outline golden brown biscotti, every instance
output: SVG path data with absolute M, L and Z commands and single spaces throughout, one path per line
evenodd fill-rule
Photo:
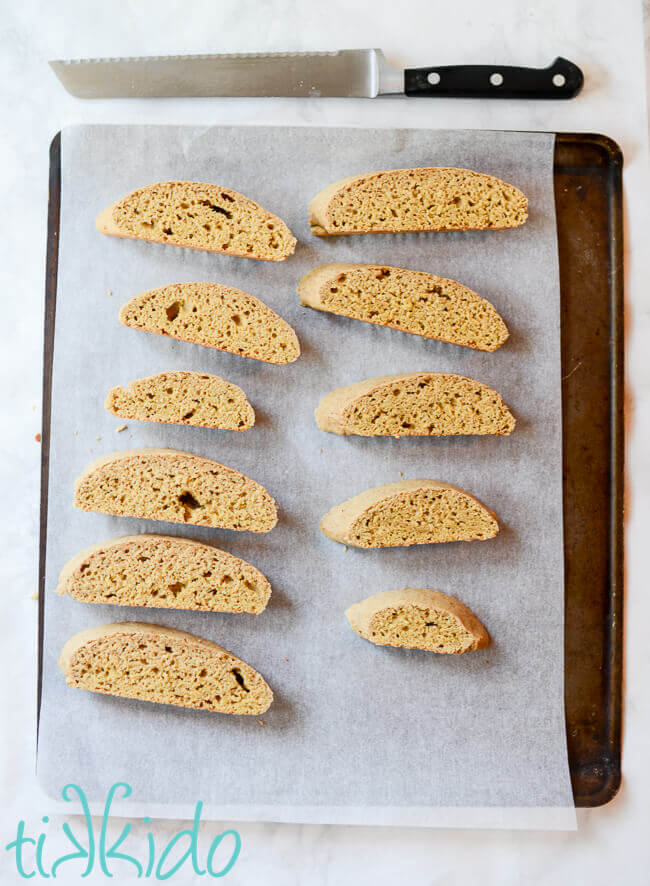
M 198 455 L 176 450 L 151 448 L 125 450 L 104 456 L 89 465 L 75 483 L 74 505 L 82 510 L 148 519 L 169 521 L 243 531 L 268 532 L 277 524 L 277 509 L 275 501 L 263 486 L 234 469 Z
M 263 677 L 252 667 L 219 645 L 188 633 L 148 623 L 124 622 L 91 628 L 74 635 L 64 646 L 59 659 L 59 665 L 69 686 L 94 692 L 165 704 L 238 715 L 258 715 L 264 713 L 273 702 L 273 693 Z
M 300 355 L 299 341 L 292 327 L 260 300 L 238 289 L 214 283 L 195 282 L 169 285 L 145 292 L 133 298 L 122 307 L 119 314 L 120 322 L 126 326 L 162 335 L 274 364 L 286 364 L 295 361 Z
M 271 584 L 260 571 L 245 561 L 227 552 L 191 539 L 160 535 L 143 534 L 116 538 L 93 546 L 79 553 L 63 567 L 56 592 L 86 603 L 238 613 L 262 613 L 271 595 Z
M 391 590 L 374 595 L 346 609 L 346 615 L 353 630 L 361 637 L 377 645 L 417 649 L 446 654 L 459 654 L 488 647 L 490 638 L 484 626 L 469 608 L 455 598 L 436 590 L 405 588 L 401 590 Z
M 468 288 L 452 280 L 428 273 L 383 265 L 370 265 L 339 262 L 323 265 L 308 272 L 299 282 L 298 291 L 301 303 L 312 308 L 421 336 L 484 351 L 494 351 L 508 339 L 508 328 L 492 304 Z
M 321 531 L 334 541 L 361 548 L 376 548 L 462 541 L 486 540 L 498 535 L 499 527 L 496 516 L 472 495 L 453 485 L 426 479 L 414 479 L 385 484 L 368 490 L 331 509 L 322 519 Z
M 377 171 L 348 177 L 332 183 L 317 195 L 309 205 L 309 222 L 313 233 L 319 236 L 349 234 L 442 231 L 495 230 L 519 226 L 526 221 L 528 206 L 526 197 L 519 189 L 492 176 L 463 169 L 439 167 L 426 167 Z
M 379 436 L 427 436 L 509 434 L 515 429 L 515 419 L 499 394 L 484 384 L 464 376 L 442 373 L 416 372 L 397 375 L 376 377 L 332 391 L 322 399 L 315 413 L 317 425 L 323 430 L 342 435 Z
M 282 261 L 295 251 L 296 239 L 282 220 L 253 201 L 234 190 L 213 184 L 183 181 L 170 181 L 149 185 L 136 190 L 107 207 L 97 218 L 97 229 L 105 234 L 266 261 Z
M 131 381 L 127 388 L 118 385 L 110 391 L 105 402 L 106 409 L 114 415 L 125 419 L 179 424 L 240 431 L 248 429 L 254 425 L 255 417 L 253 409 L 241 388 L 215 375 L 188 371 L 170 371 Z

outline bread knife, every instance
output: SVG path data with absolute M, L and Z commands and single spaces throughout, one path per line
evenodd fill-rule
M 379 48 L 310 53 L 297 53 L 190 55 L 50 61 L 50 65 L 68 92 L 79 98 L 158 97 L 375 97 L 382 95 L 396 95 L 462 98 L 541 99 L 568 99 L 577 95 L 583 86 L 583 73 L 574 63 L 559 57 L 547 68 L 482 65 L 436 66 L 401 70 L 390 65 Z

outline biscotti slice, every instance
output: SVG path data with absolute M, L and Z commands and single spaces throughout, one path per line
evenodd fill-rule
M 452 485 L 425 479 L 415 479 L 385 484 L 368 490 L 331 509 L 322 519 L 321 530 L 326 536 L 340 543 L 361 548 L 376 548 L 447 542 L 485 540 L 497 535 L 499 528 L 496 516 L 472 495 Z
M 510 434 L 515 428 L 515 419 L 499 394 L 484 384 L 463 376 L 443 373 L 416 372 L 398 375 L 377 377 L 335 390 L 324 397 L 315 412 L 317 424 L 322 430 L 342 435 L 389 436 L 502 435 Z
M 144 330 L 273 364 L 286 364 L 295 361 L 301 353 L 299 343 L 293 328 L 260 300 L 238 289 L 214 283 L 200 282 L 169 285 L 145 292 L 133 298 L 120 309 L 119 319 L 125 326 Z
M 217 376 L 205 373 L 185 371 L 170 371 L 132 381 L 127 388 L 119 386 L 110 390 L 105 403 L 106 409 L 116 416 L 127 419 L 154 422 L 160 422 L 241 431 L 252 427 L 255 420 L 254 411 L 241 388 Z
M 170 181 L 149 185 L 136 190 L 106 208 L 97 218 L 97 229 L 105 234 L 266 261 L 282 261 L 295 251 L 296 240 L 286 224 L 278 217 L 243 195 L 229 188 L 205 183 L 182 181 Z
M 277 524 L 277 509 L 275 501 L 263 486 L 232 468 L 200 456 L 176 450 L 151 448 L 126 450 L 104 456 L 89 465 L 75 483 L 74 505 L 82 510 L 148 519 L 169 521 L 243 531 L 268 532 Z
M 436 590 L 407 588 L 400 590 L 392 590 L 373 595 L 347 609 L 345 613 L 352 628 L 360 636 L 377 645 L 417 649 L 446 654 L 458 654 L 484 648 L 489 645 L 489 635 L 480 621 L 465 605 L 455 598 Z
M 94 692 L 165 704 L 238 715 L 258 715 L 264 713 L 273 702 L 273 693 L 263 677 L 249 665 L 216 643 L 184 632 L 148 623 L 124 622 L 91 628 L 74 635 L 64 646 L 59 659 L 59 665 L 69 686 Z
M 320 236 L 346 234 L 441 231 L 458 231 L 512 228 L 523 224 L 527 218 L 527 199 L 519 189 L 492 176 L 464 169 L 436 167 L 376 171 L 344 178 L 331 184 L 317 195 L 309 205 L 311 232 Z
M 484 351 L 494 351 L 508 339 L 508 328 L 492 304 L 466 287 L 452 280 L 428 273 L 389 266 L 346 263 L 331 263 L 313 269 L 300 280 L 298 290 L 301 303 L 312 308 L 421 336 Z
M 81 552 L 66 564 L 61 572 L 56 592 L 81 602 L 145 607 L 241 613 L 261 613 L 267 605 L 271 592 L 270 583 L 260 571 L 245 561 L 229 553 L 198 541 L 170 536 L 144 534 L 117 538 L 93 546 Z

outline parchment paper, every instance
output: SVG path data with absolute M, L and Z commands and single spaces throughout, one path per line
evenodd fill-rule
M 45 616 L 45 649 L 38 768 L 44 788 L 55 797 L 66 782 L 76 782 L 98 803 L 115 780 L 127 780 L 147 812 L 177 817 L 202 799 L 214 817 L 334 822 L 574 827 L 566 745 L 563 694 L 563 587 L 559 282 L 552 179 L 553 135 L 466 131 L 227 127 L 216 128 L 96 126 L 67 129 L 62 140 L 62 206 L 54 362 Z M 93 624 L 140 619 L 180 628 L 217 641 L 260 669 L 275 692 L 276 702 L 261 719 L 231 717 L 119 699 L 68 689 L 55 661 L 69 636 Z M 214 543 L 256 564 L 271 580 L 274 594 L 264 615 L 250 616 L 83 605 L 53 593 L 61 566 L 79 550 L 98 541 L 143 530 L 182 535 Z M 375 169 L 427 165 L 462 166 L 494 174 L 522 188 L 530 200 L 530 221 L 514 231 L 316 238 L 308 230 L 307 203 L 323 186 L 343 176 Z M 72 507 L 73 480 L 91 460 L 118 449 L 151 446 L 179 448 L 213 458 L 259 480 L 277 498 L 281 516 L 277 528 L 263 536 L 84 513 Z M 494 303 L 512 331 L 508 343 L 493 355 L 476 352 L 300 307 L 295 287 L 302 274 L 317 264 L 336 260 L 386 263 L 437 273 L 463 282 Z M 138 186 L 169 178 L 218 182 L 241 191 L 284 218 L 300 241 L 294 256 L 282 263 L 264 263 L 100 236 L 94 218 L 103 207 Z M 367 377 L 416 370 L 447 371 L 469 375 L 498 389 L 518 418 L 510 438 L 370 439 L 326 435 L 314 423 L 313 410 L 326 391 Z M 142 290 L 193 279 L 229 283 L 263 299 L 296 328 L 303 355 L 291 366 L 277 367 L 125 328 L 116 318 L 121 305 Z M 330 507 L 367 488 L 403 477 L 443 479 L 471 491 L 497 513 L 503 530 L 495 540 L 378 551 L 348 550 L 321 535 L 318 521 Z M 477 653 L 454 657 L 376 647 L 354 635 L 343 614 L 348 605 L 378 591 L 406 586 L 435 588 L 457 596 L 474 610 L 491 633 L 492 646 Z M 131 421 L 123 433 L 102 404 L 109 388 L 158 371 L 180 368 L 213 372 L 243 386 L 257 413 L 255 429 L 242 434 Z

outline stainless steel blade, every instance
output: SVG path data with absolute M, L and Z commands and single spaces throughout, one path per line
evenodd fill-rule
M 315 53 L 296 53 L 197 55 L 62 61 L 51 61 L 50 65 L 68 92 L 82 98 L 144 97 L 227 97 L 374 97 L 380 92 L 403 91 L 402 73 L 391 69 L 380 50 L 362 49 Z

